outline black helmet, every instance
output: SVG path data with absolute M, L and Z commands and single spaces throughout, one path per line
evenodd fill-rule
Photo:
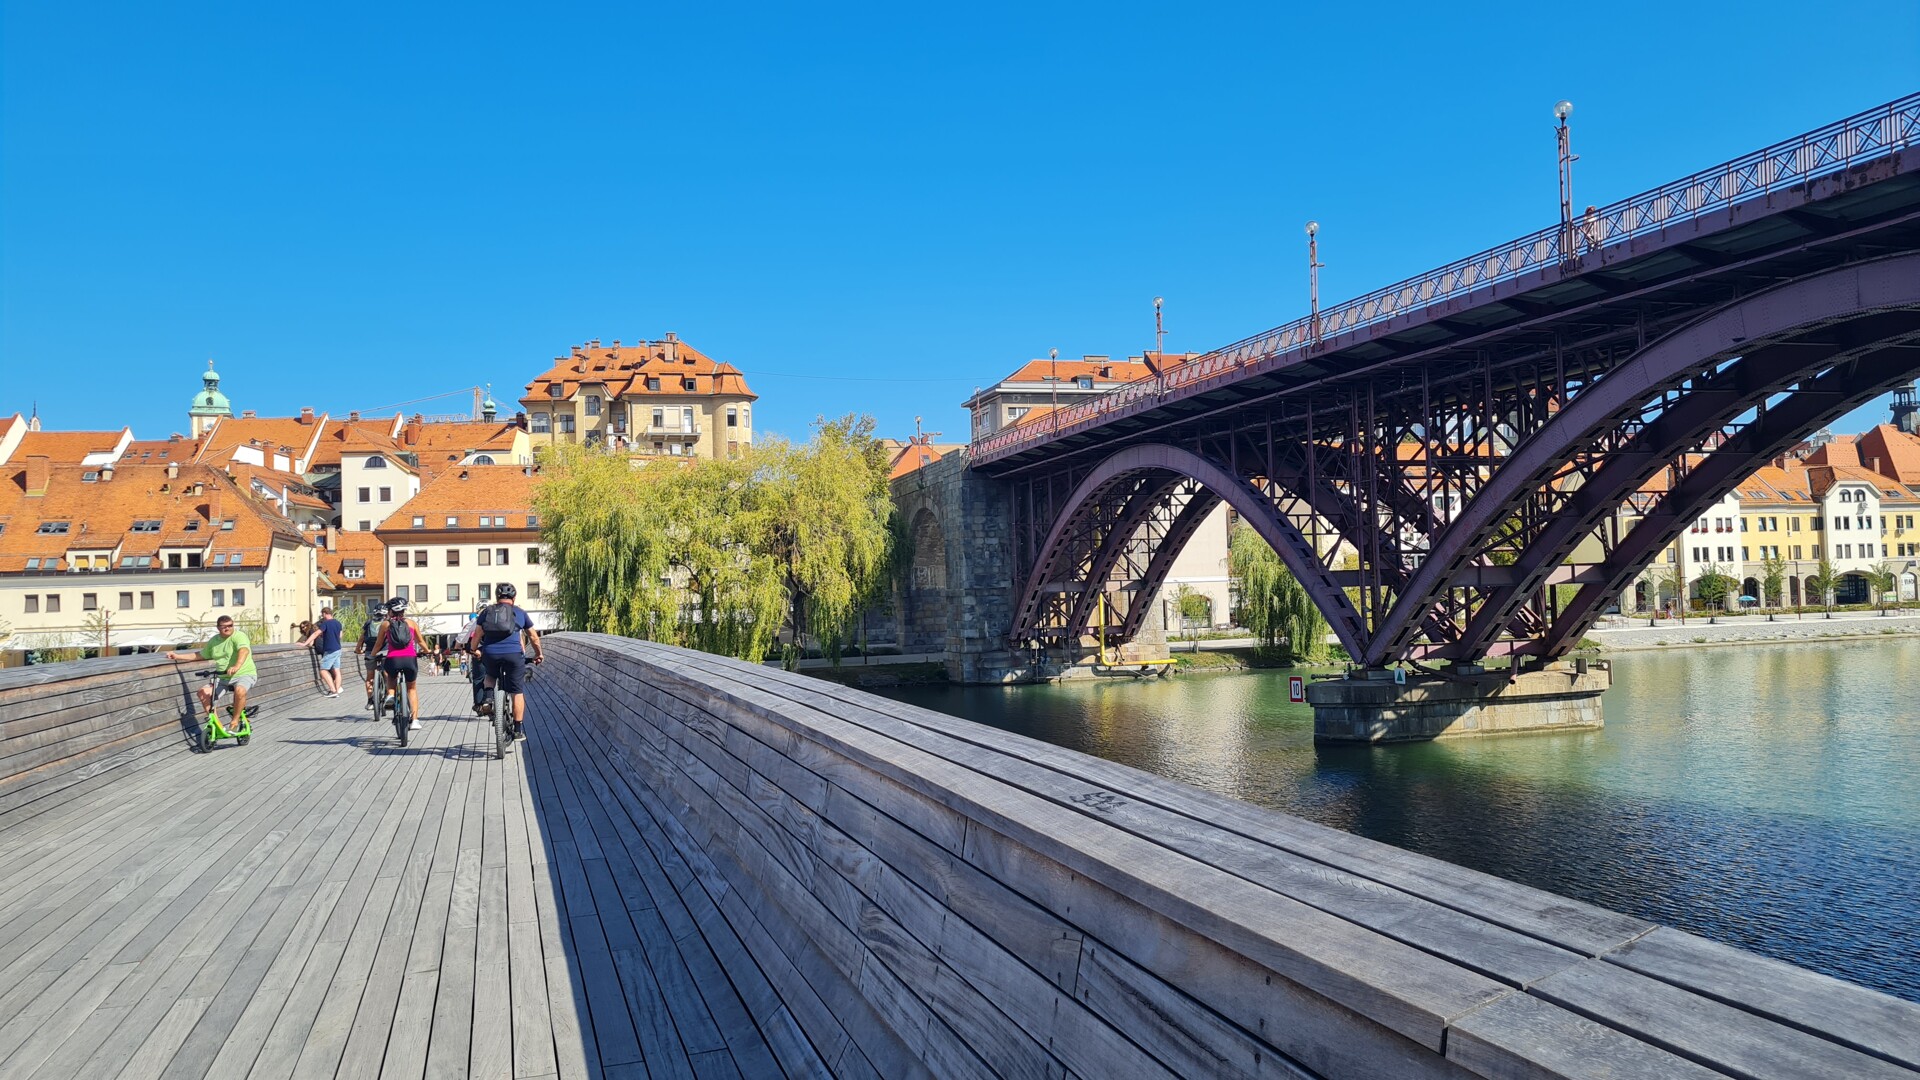
M 369 614 L 374 617 L 383 617 L 386 610 L 386 601 L 377 599 L 369 602 L 368 607 Z
M 499 583 L 494 590 L 494 595 L 496 599 L 513 599 L 518 595 L 515 586 L 510 583 Z
M 404 616 L 406 612 L 409 602 L 407 598 L 402 596 L 396 596 L 387 603 L 386 607 L 388 616 Z

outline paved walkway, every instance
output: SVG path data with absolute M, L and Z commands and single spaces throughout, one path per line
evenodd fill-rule
M 421 693 L 426 721 L 409 749 L 397 747 L 389 724 L 373 724 L 355 694 L 282 703 L 263 718 L 249 747 L 224 743 L 211 755 L 180 754 L 0 834 L 0 1078 L 43 1080 L 73 1077 L 764 1077 L 822 1072 L 805 1041 L 762 1034 L 654 855 L 666 849 L 658 826 L 562 725 L 538 724 L 561 709 L 536 689 L 530 741 L 503 762 L 490 758 L 490 725 L 469 716 L 464 681 L 430 676 Z

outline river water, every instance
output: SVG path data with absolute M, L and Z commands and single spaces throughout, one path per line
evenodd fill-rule
M 1287 702 L 1286 671 L 1041 686 L 902 688 L 891 696 L 1099 756 L 1445 860 L 1660 922 L 1920 1002 L 1920 642 L 1904 640 L 1696 649 L 1618 655 L 1602 731 L 1442 741 L 1377 748 L 1314 746 L 1309 708 Z

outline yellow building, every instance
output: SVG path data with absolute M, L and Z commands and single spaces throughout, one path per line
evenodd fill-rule
M 469 615 L 491 601 L 497 583 L 512 582 L 518 593 L 517 602 L 543 631 L 555 625 L 554 581 L 542 557 L 538 516 L 532 501 L 541 476 L 534 466 L 472 465 L 448 468 L 386 518 L 374 529 L 384 551 L 383 577 L 389 597 L 405 595 L 422 630 L 431 634 L 457 634 Z
M 713 459 L 737 456 L 751 448 L 753 395 L 739 370 L 703 355 L 669 333 L 662 341 L 604 346 L 597 340 L 575 347 L 549 370 L 530 382 L 521 403 L 527 414 L 534 447 L 562 442 L 596 446 L 637 455 L 686 456 Z

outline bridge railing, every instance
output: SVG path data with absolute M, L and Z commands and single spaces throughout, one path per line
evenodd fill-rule
M 1729 206 L 1889 155 L 1920 140 L 1920 95 L 1916 93 L 1588 213 L 1569 224 L 1552 226 L 1389 286 L 1208 353 L 1172 369 L 1049 414 L 1047 424 L 1011 428 L 974 440 L 970 454 L 976 461 L 1030 446 L 1144 402 L 1287 353 L 1303 352 L 1319 340 L 1374 324 L 1562 261 L 1579 254 L 1655 232 Z

